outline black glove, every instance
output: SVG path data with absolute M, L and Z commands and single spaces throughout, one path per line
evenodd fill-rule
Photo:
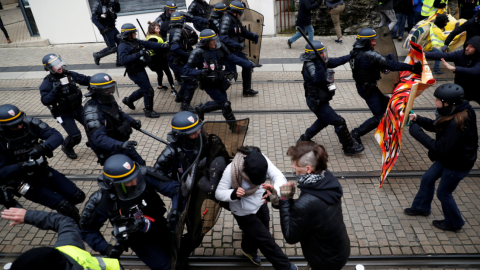
M 114 246 L 110 244 L 107 247 L 105 251 L 105 255 L 109 258 L 114 258 L 118 259 L 124 251 L 123 247 L 119 244 L 118 243 Z
M 449 46 L 448 45 L 444 45 L 443 47 L 442 45 L 441 51 L 444 53 L 446 53 L 449 48 Z
M 207 77 L 209 74 L 209 70 L 205 69 L 202 69 L 201 72 L 201 77 Z
M 412 71 L 413 73 L 420 74 L 422 73 L 423 67 L 421 63 L 420 62 L 416 62 L 413 66 Z
M 137 129 L 135 130 L 140 130 L 141 128 L 141 121 L 139 120 L 134 120 L 134 121 L 130 123 L 132 128 Z
M 179 12 L 185 17 L 191 19 L 194 17 L 193 15 L 187 12 Z
M 252 68 L 256 68 L 263 67 L 261 66 L 263 65 L 259 64 L 252 62 L 251 68 L 254 69 Z
M 38 165 L 35 161 L 31 160 L 33 161 L 29 161 L 19 162 L 18 164 L 20 172 L 21 171 L 28 174 L 28 173 L 32 173 L 36 171 L 38 167 Z
M 146 53 L 146 51 L 142 49 L 143 50 L 141 50 L 137 53 L 139 56 L 140 57 L 145 55 Z
M 135 141 L 127 141 L 123 143 L 121 147 L 121 150 L 133 149 L 134 147 L 138 145 L 139 144 Z
M 241 51 L 242 50 L 245 48 L 245 43 L 239 43 L 239 46 L 236 48 Z
M 55 82 L 53 84 L 53 91 L 58 94 L 61 94 L 62 92 L 60 85 L 61 85 L 59 81 Z
M 178 222 L 178 216 L 177 209 L 172 208 L 168 214 L 167 217 L 167 226 L 169 230 L 173 232 L 174 231 L 176 226 Z
M 35 160 L 39 158 L 44 155 L 51 157 L 52 155 L 53 154 L 48 155 L 48 152 L 52 152 L 47 150 L 47 146 L 46 148 L 43 144 L 38 144 L 40 145 L 36 145 L 28 154 L 33 160 Z

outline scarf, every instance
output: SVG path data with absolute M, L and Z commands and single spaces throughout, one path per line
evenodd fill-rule
M 313 184 L 321 180 L 325 177 L 325 170 L 323 170 L 323 171 L 320 175 L 318 174 L 298 174 L 294 173 L 295 178 L 296 177 L 298 185 L 299 184 L 305 184 L 303 185 Z
M 243 171 L 244 167 L 244 158 L 247 156 L 240 152 L 237 152 L 231 164 L 232 164 L 231 169 L 231 176 L 232 188 L 235 189 L 242 186 L 242 180 L 244 180 L 251 184 L 252 185 L 248 188 L 250 189 L 245 190 L 245 195 L 244 193 L 243 197 L 248 197 L 252 195 L 257 191 L 260 186 L 252 184 L 247 174 Z

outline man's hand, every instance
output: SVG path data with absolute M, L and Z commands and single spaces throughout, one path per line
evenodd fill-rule
M 443 45 L 445 46 L 442 46 L 441 50 L 444 54 L 445 53 L 448 51 L 449 47 L 448 45 Z
M 410 113 L 412 114 L 409 114 L 409 120 L 414 122 L 415 120 L 416 122 L 417 116 L 415 113 Z
M 417 62 L 413 65 L 412 72 L 417 74 L 421 74 L 423 69 L 422 63 L 418 62 Z
M 62 84 L 58 81 L 56 82 L 54 82 L 53 85 L 53 91 L 57 94 L 62 94 L 62 91 L 60 85 Z
M 114 258 L 118 259 L 120 256 L 124 251 L 121 245 L 117 243 L 115 246 L 114 246 L 110 244 L 107 247 L 105 251 L 105 255 L 109 258 Z
M 1 217 L 4 219 L 11 220 L 10 226 L 24 224 L 24 218 L 27 210 L 22 208 L 10 208 L 5 210 L 1 213 Z
M 19 170 L 23 172 L 28 174 L 29 173 L 34 173 L 37 169 L 38 165 L 36 161 L 30 160 L 31 161 L 18 162 Z
M 236 195 L 239 199 L 240 198 L 244 195 L 245 195 L 245 190 L 243 188 L 239 187 L 236 191 Z
M 280 187 L 281 197 L 281 199 L 293 199 L 295 192 L 295 184 L 290 182 L 285 184 Z
M 173 232 L 174 231 L 176 226 L 178 222 L 178 218 L 177 209 L 172 208 L 168 214 L 167 217 L 167 226 L 169 230 Z
M 140 130 L 141 128 L 141 121 L 139 120 L 133 120 L 135 121 L 131 122 L 131 127 L 137 130 Z
M 443 64 L 448 70 L 455 71 L 456 69 L 456 67 L 449 64 L 443 59 L 445 58 L 441 58 L 441 60 Z
M 254 40 L 254 44 L 258 44 L 260 36 L 257 34 L 253 34 L 255 35 Z
M 44 145 L 42 144 L 38 144 L 40 145 L 36 145 L 28 154 L 32 159 L 36 160 L 40 158 L 41 156 L 45 154 L 46 150 Z
M 106 28 L 102 28 L 104 29 L 100 30 L 100 33 L 103 35 L 107 33 L 108 31 L 108 29 Z
M 134 147 L 138 145 L 139 144 L 135 141 L 127 141 L 123 143 L 121 147 L 121 150 L 133 149 Z

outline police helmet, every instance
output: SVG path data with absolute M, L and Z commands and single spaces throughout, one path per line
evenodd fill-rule
M 173 12 L 177 11 L 178 7 L 175 2 L 171 1 L 167 1 L 165 4 L 164 8 L 164 12 L 167 18 L 170 18 L 170 12 L 168 11 L 175 11 Z
M 184 111 L 177 113 L 172 119 L 171 123 L 173 135 L 180 135 L 184 134 L 188 135 L 196 132 L 201 129 L 201 128 L 203 124 L 197 117 L 194 113 L 187 111 Z
M 457 84 L 448 83 L 440 86 L 435 90 L 434 95 L 436 98 L 442 101 L 442 103 L 447 103 L 450 105 L 457 105 L 463 102 L 464 98 L 465 95 L 464 90 L 461 86 Z
M 175 12 L 171 14 L 170 22 L 170 26 L 179 26 L 183 27 L 185 23 L 186 20 L 184 16 L 181 12 Z
M 98 179 L 99 184 L 103 189 L 112 190 L 119 200 L 126 201 L 137 198 L 139 196 L 145 191 L 146 184 L 140 169 L 139 165 L 126 155 L 121 154 L 117 154 L 108 158 L 105 162 L 103 169 L 103 174 Z
M 231 2 L 229 7 L 228 12 L 232 13 L 243 14 L 245 9 L 245 8 L 242 2 L 236 0 Z
M 475 22 L 478 24 L 480 24 L 480 5 L 476 7 L 475 7 L 473 11 L 475 15 L 474 14 Z
M 43 57 L 42 62 L 45 70 L 48 71 L 49 71 L 54 74 L 55 73 L 56 73 L 59 68 L 62 67 L 66 66 L 67 64 L 61 57 L 61 56 L 54 54 L 48 54 Z
M 92 76 L 90 80 L 89 90 L 90 92 L 88 96 L 94 96 L 100 103 L 104 104 L 111 103 L 115 101 L 114 94 L 116 91 L 118 97 L 118 91 L 116 83 L 111 76 L 105 73 L 99 73 Z
M 215 3 L 213 11 L 211 16 L 216 17 L 221 17 L 227 10 L 227 6 L 223 3 L 221 2 L 216 4 Z
M 370 40 L 375 39 L 379 38 L 378 37 L 375 30 L 371 28 L 363 28 L 358 32 L 357 37 L 355 42 L 353 45 L 354 48 L 362 48 L 370 46 Z
M 316 54 L 315 51 L 318 51 L 324 62 L 328 62 L 328 53 L 327 49 L 322 42 L 313 40 L 315 41 L 312 41 L 312 45 L 315 47 L 313 48 L 309 45 L 311 44 L 307 44 L 305 48 L 305 53 L 309 56 L 315 58 Z
M 204 29 L 200 34 L 199 40 L 200 38 L 199 46 L 208 46 L 209 42 L 213 40 L 217 41 L 216 42 L 216 49 L 217 49 L 221 47 L 221 43 L 219 38 L 217 34 L 213 30 L 209 29 Z
M 136 25 L 129 23 L 125 23 L 127 24 L 123 24 L 121 28 L 121 33 L 117 36 L 123 39 L 129 38 L 130 34 L 137 33 L 138 31 L 135 26 Z
M 0 127 L 15 127 L 22 123 L 25 116 L 25 113 L 19 110 L 16 106 L 9 104 L 2 104 L 4 105 L 0 105 Z

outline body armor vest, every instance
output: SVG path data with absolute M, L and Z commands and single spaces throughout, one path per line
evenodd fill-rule
M 333 98 L 334 92 L 333 93 L 328 90 L 327 82 L 325 81 L 319 84 L 321 85 L 312 83 L 308 84 L 304 82 L 305 97 L 311 99 L 321 102 L 328 102 Z M 302 74 L 306 74 L 311 81 L 315 80 L 314 79 L 316 70 L 315 69 L 315 63 L 312 61 L 305 61 L 302 70 Z
M 60 84 L 58 87 L 60 88 L 60 97 L 55 104 L 52 105 L 52 114 L 56 117 L 60 116 L 60 114 L 72 111 L 71 109 L 81 105 L 82 101 L 82 97 L 83 95 L 80 89 L 76 84 L 74 79 L 70 72 L 66 71 L 65 73 L 64 71 L 65 77 L 69 82 L 66 84 L 61 84 L 61 80 L 52 74 L 49 74 L 47 77 L 49 81 L 53 84 L 59 82 Z
M 110 108 L 106 108 L 99 106 L 98 108 L 104 113 L 104 117 L 106 121 L 106 128 L 107 136 L 119 141 L 124 142 L 128 140 L 133 131 L 129 122 L 124 118 L 120 112 L 118 107 L 116 105 L 112 105 Z
M 244 43 L 245 42 L 244 33 L 245 29 L 243 26 L 241 21 L 229 13 L 227 12 L 223 17 L 223 18 L 228 17 L 231 24 L 235 25 L 232 31 L 230 27 L 229 36 L 233 41 L 240 43 Z
M 194 1 L 190 6 L 188 10 L 189 13 L 194 16 L 201 17 L 205 18 L 207 14 L 208 8 L 210 8 L 210 5 L 202 1 L 203 2 L 198 2 L 194 0 Z
M 133 62 L 129 64 L 125 65 L 126 69 L 126 71 L 131 75 L 136 77 L 137 73 L 145 69 L 149 62 L 151 62 L 151 58 L 152 57 L 147 54 L 146 54 L 142 57 L 144 57 L 146 61 L 141 61 L 143 60 L 138 59 Z M 145 49 L 143 45 L 137 40 L 128 40 L 123 39 L 121 42 L 126 44 L 132 48 L 133 49 L 131 54 L 134 54 L 139 52 L 144 49 Z
M 169 30 L 167 36 L 169 45 L 170 44 L 178 44 L 180 48 L 186 52 L 188 52 L 188 37 L 184 29 L 179 27 L 174 27 Z M 174 56 L 173 63 L 176 65 L 180 66 L 184 66 L 186 63 L 188 59 L 184 59 L 184 57 L 180 55 L 178 55 L 171 51 L 167 52 L 167 57 Z
M 167 18 L 166 14 L 164 13 L 160 15 L 160 16 L 162 20 L 160 26 L 160 33 L 164 42 L 167 38 L 167 33 L 170 27 L 170 18 Z
M 365 83 L 371 84 L 372 85 L 376 85 L 377 81 L 382 77 L 380 77 L 381 67 L 378 65 L 374 66 L 370 69 L 365 69 L 359 68 L 358 64 L 360 60 L 363 56 L 366 51 L 364 50 L 357 51 L 353 50 L 355 51 L 351 51 L 350 68 L 351 66 L 353 78 L 357 84 L 363 87 Z
M 211 51 L 203 50 L 202 52 L 202 56 L 204 60 L 202 64 L 204 69 L 208 69 L 208 75 L 214 75 L 216 78 L 206 77 L 199 77 L 200 88 L 204 90 L 206 85 L 214 85 L 214 87 L 222 87 L 224 82 L 225 73 L 223 69 L 224 69 L 224 62 L 223 57 L 224 59 L 225 54 L 221 48 L 215 50 L 218 58 L 214 60 L 211 55 Z

